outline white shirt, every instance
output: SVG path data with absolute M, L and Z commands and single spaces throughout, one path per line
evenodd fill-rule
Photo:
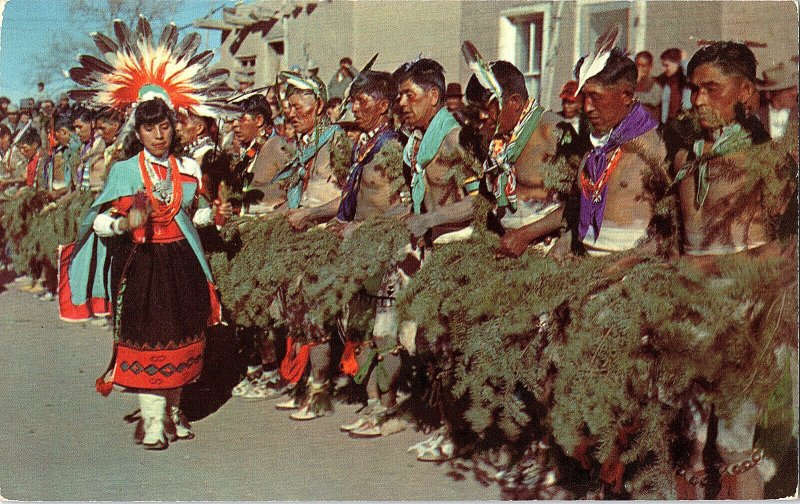
M 604 146 L 609 140 L 613 130 L 600 137 L 595 136 L 594 133 L 590 134 L 590 141 L 593 147 L 595 148 Z
M 788 126 L 789 121 L 790 109 L 788 108 L 776 110 L 770 104 L 768 109 L 769 125 L 769 132 L 772 139 L 782 138 Z

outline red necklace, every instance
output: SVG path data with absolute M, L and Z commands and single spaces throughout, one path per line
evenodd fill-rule
M 602 191 L 606 186 L 613 172 L 618 165 L 622 153 L 621 148 L 618 148 L 613 155 L 605 169 L 596 182 L 593 182 L 587 174 L 585 170 L 581 171 L 580 176 L 581 189 L 585 198 L 595 203 L 599 203 L 602 199 Z

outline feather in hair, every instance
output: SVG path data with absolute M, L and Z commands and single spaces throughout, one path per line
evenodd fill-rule
M 135 32 L 135 38 L 137 42 L 141 40 L 145 40 L 150 42 L 152 38 L 152 30 L 150 24 L 144 16 L 140 15 L 137 26 Z
M 177 59 L 190 59 L 195 53 L 201 41 L 201 37 L 198 33 L 194 32 L 187 35 L 178 45 L 177 50 Z
M 91 84 L 99 79 L 101 79 L 103 74 L 97 72 L 91 69 L 83 67 L 74 67 L 69 70 L 68 74 L 71 79 L 82 86 L 91 86 Z
M 213 51 L 208 50 L 197 54 L 188 61 L 187 66 L 198 65 L 203 67 L 207 65 L 212 60 L 214 55 Z
M 280 75 L 276 73 L 274 87 L 274 91 L 276 95 L 276 100 L 278 105 L 279 115 L 284 116 L 284 111 L 283 104 L 284 94 L 281 90 L 280 83 Z
M 604 69 L 612 50 L 615 46 L 619 35 L 619 31 L 617 26 L 613 25 L 606 30 L 596 41 L 594 51 L 586 56 L 579 71 L 578 80 L 578 87 L 576 91 L 576 95 L 580 92 L 586 81 L 599 73 Z
M 78 58 L 79 63 L 88 70 L 96 72 L 100 74 L 106 74 L 111 73 L 115 70 L 111 65 L 96 58 L 90 55 L 80 55 Z
M 493 72 L 487 63 L 483 59 L 480 53 L 471 41 L 467 40 L 462 43 L 462 52 L 468 65 L 477 78 L 479 83 L 491 93 L 493 98 L 497 99 L 499 107 L 502 109 L 502 89 Z
M 350 99 L 352 85 L 355 79 L 350 82 L 345 90 L 343 97 L 342 106 L 342 112 L 341 116 L 343 117 L 351 108 Z M 371 70 L 371 69 L 378 57 L 379 53 L 375 53 L 373 56 L 361 70 L 360 73 L 363 73 Z M 338 122 L 342 122 L 341 120 Z
M 235 96 L 229 99 L 228 103 L 235 104 L 243 102 L 253 97 L 253 96 L 260 95 L 270 88 L 268 87 L 260 87 Z
M 121 19 L 115 19 L 113 22 L 114 31 L 117 38 L 119 47 L 122 51 L 117 51 L 140 60 L 141 54 L 136 43 L 132 38 L 132 35 L 127 25 Z

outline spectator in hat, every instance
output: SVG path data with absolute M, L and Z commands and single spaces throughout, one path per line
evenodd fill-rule
M 38 113 L 34 113 L 32 127 L 36 128 L 39 131 L 42 138 L 43 145 L 50 146 L 50 136 L 52 132 L 55 106 L 53 101 L 49 99 L 46 99 L 41 102 Z
M 796 65 L 790 66 L 783 62 L 762 71 L 763 78 L 758 86 L 759 90 L 765 93 L 766 103 L 759 109 L 759 118 L 769 133 L 772 139 L 779 139 L 784 136 L 790 124 L 797 125 L 798 121 L 798 71 Z
M 683 110 L 691 109 L 691 94 L 683 67 L 685 56 L 685 52 L 678 48 L 671 48 L 664 51 L 660 57 L 664 72 L 655 79 L 663 89 L 661 103 L 661 122 L 665 123 L 677 116 Z
M 558 115 L 560 119 L 556 126 L 560 132 L 560 136 L 556 153 L 557 157 L 562 156 L 569 157 L 574 155 L 580 157 L 591 148 L 589 137 L 590 131 L 588 122 L 582 111 L 582 103 L 580 97 L 575 95 L 578 88 L 578 81 L 570 80 L 563 86 L 559 95 L 562 101 L 562 108 Z
M 330 80 L 327 89 L 329 99 L 336 97 L 343 99 L 346 90 L 349 85 L 355 78 L 357 73 L 352 66 L 353 65 L 352 61 L 349 57 L 345 57 L 340 60 L 340 67 Z
M 16 134 L 17 131 L 20 125 L 20 115 L 18 107 L 14 103 L 9 103 L 6 110 L 7 115 L 5 119 L 0 123 L 8 127 L 12 134 Z
M 635 97 L 645 108 L 649 112 L 658 120 L 660 120 L 661 114 L 661 103 L 663 91 L 662 87 L 651 74 L 653 65 L 653 55 L 648 51 L 642 51 L 636 54 L 635 59 L 638 74 L 635 92 Z
M 449 83 L 446 88 L 445 99 L 447 110 L 452 113 L 460 110 L 463 106 L 463 95 L 460 83 Z

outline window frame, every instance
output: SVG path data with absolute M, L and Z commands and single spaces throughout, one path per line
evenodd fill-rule
M 574 57 L 574 61 L 578 61 L 581 57 L 589 52 L 594 41 L 590 41 L 585 38 L 589 32 L 589 23 L 592 15 L 610 11 L 627 10 L 627 17 L 626 38 L 622 41 L 625 48 L 632 50 L 631 40 L 637 41 L 635 20 L 641 9 L 639 1 L 629 0 L 583 0 L 576 3 L 576 10 Z
M 527 85 L 529 79 L 534 79 L 538 81 L 537 87 L 536 100 L 541 101 L 547 63 L 547 56 L 550 46 L 551 16 L 551 2 L 537 2 L 527 5 L 508 9 L 501 11 L 498 50 L 499 59 L 513 62 L 522 72 L 525 77 Z M 528 62 L 525 69 L 520 68 L 517 59 L 517 39 L 520 19 L 530 18 L 541 17 L 541 32 L 542 44 L 538 72 L 529 72 L 531 49 L 529 49 Z M 531 46 L 536 42 L 532 40 L 528 40 Z M 526 36 L 530 37 L 530 27 Z

